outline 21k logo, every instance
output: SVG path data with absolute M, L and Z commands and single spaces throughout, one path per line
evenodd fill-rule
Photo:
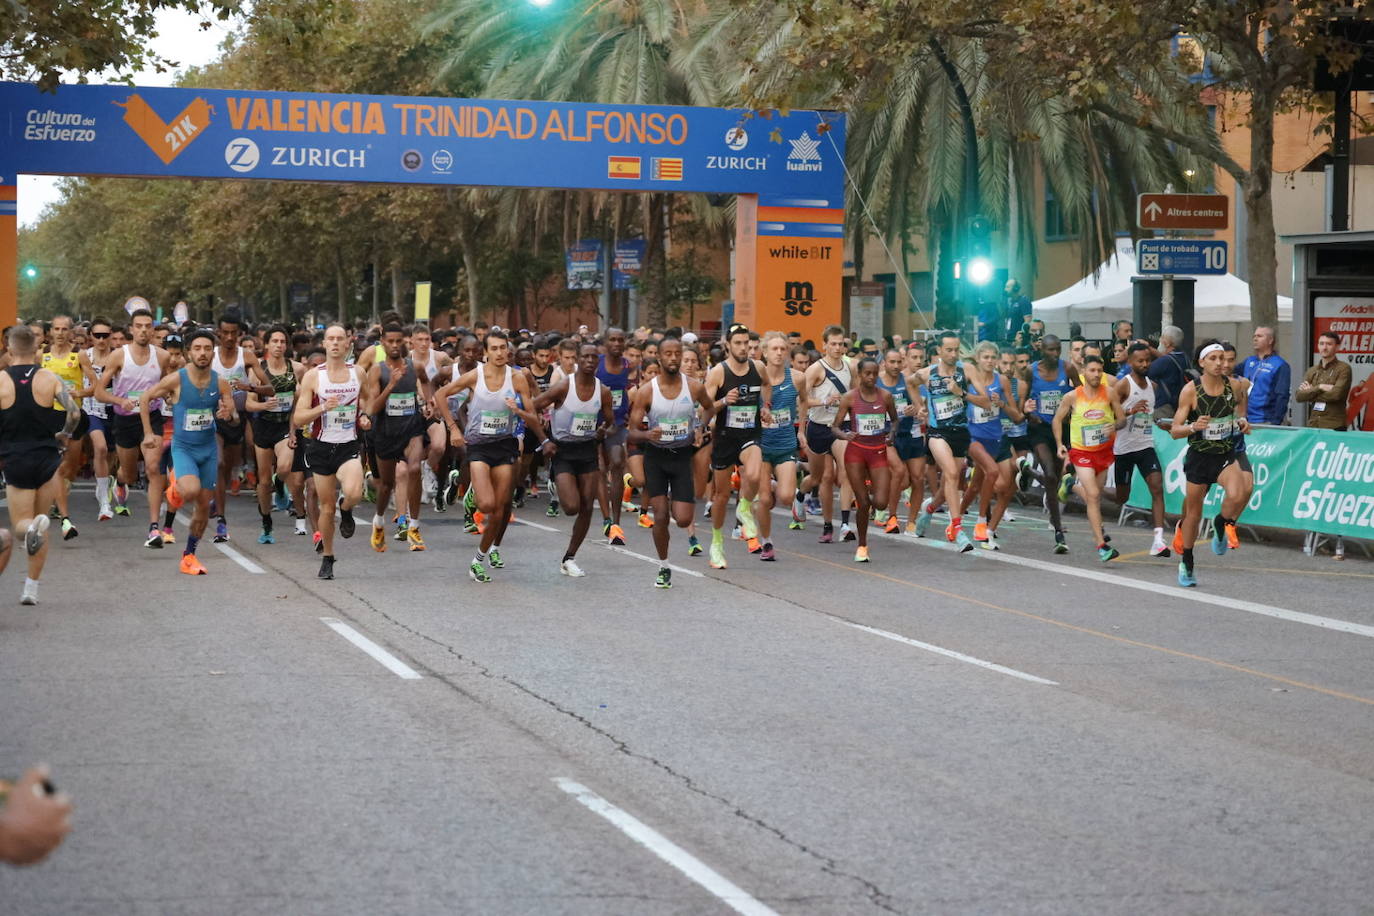
M 117 102 L 113 103 L 124 109 L 124 120 L 161 160 L 165 164 L 170 164 L 210 123 L 212 108 L 204 99 L 197 97 L 178 114 L 174 116 L 171 123 L 166 122 L 135 92 L 123 103 Z

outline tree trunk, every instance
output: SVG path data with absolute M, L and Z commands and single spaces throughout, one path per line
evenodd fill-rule
M 644 310 L 645 324 L 653 328 L 667 327 L 666 260 L 666 238 L 664 214 L 665 194 L 651 194 L 647 197 L 645 261 L 642 265 L 640 292 L 640 302 Z
M 279 287 L 280 319 L 283 324 L 289 324 L 291 319 L 290 304 L 290 284 L 284 279 L 279 282 Z
M 465 206 L 459 206 L 455 223 L 455 236 L 462 256 L 467 287 L 468 305 L 467 325 L 470 329 L 478 321 L 480 296 L 480 280 L 478 266 L 478 249 L 473 217 Z
M 375 324 L 379 321 L 380 291 L 380 262 L 374 257 L 372 264 L 372 299 L 371 322 Z
M 343 263 L 342 249 L 336 248 L 336 266 L 337 302 L 337 319 L 340 324 L 346 324 L 347 320 L 347 288 Z
M 1257 92 L 1252 95 L 1250 125 L 1251 137 L 1249 171 L 1242 185 L 1246 209 L 1247 228 L 1246 253 L 1252 320 L 1256 326 L 1275 327 L 1278 318 L 1277 301 L 1277 244 L 1273 212 L 1272 184 L 1275 99 L 1267 93 Z

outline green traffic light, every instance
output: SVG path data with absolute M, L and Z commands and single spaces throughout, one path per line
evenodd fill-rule
M 26 265 L 24 272 L 25 277 L 29 279 L 33 279 L 37 277 L 39 272 L 35 266 L 31 265 Z
M 993 276 L 994 269 L 991 261 L 984 257 L 973 257 L 968 264 L 968 280 L 976 286 L 983 286 L 989 283 Z

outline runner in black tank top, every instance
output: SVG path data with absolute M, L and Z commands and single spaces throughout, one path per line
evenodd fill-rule
M 727 335 L 728 357 L 708 373 L 705 390 L 715 403 L 715 419 L 711 463 L 714 480 L 712 510 L 713 529 L 710 562 L 712 568 L 726 568 L 723 544 L 723 530 L 731 489 L 731 471 L 739 467 L 740 490 L 737 516 L 751 553 L 762 551 L 752 502 L 758 490 L 762 455 L 760 446 L 761 416 L 770 394 L 761 363 L 749 358 L 750 334 L 744 325 L 734 324 Z
M 376 552 L 385 552 L 385 512 L 394 490 L 398 512 L 396 539 L 409 541 L 410 551 L 422 551 L 426 548 L 419 529 L 421 464 L 423 460 L 425 423 L 421 411 L 426 395 L 421 391 L 413 362 L 405 356 L 404 329 L 399 325 L 387 325 L 381 338 L 386 358 L 374 363 L 368 370 L 368 390 L 377 394 L 366 408 L 373 416 L 373 441 L 379 469 L 376 501 L 370 543 Z

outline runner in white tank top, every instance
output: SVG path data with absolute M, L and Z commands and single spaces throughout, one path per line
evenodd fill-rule
M 1117 434 L 1113 445 L 1114 457 L 1115 499 L 1123 506 L 1130 499 L 1135 472 L 1139 471 L 1150 493 L 1154 535 L 1150 552 L 1152 556 L 1169 557 L 1171 552 L 1165 542 L 1163 530 L 1165 512 L 1162 470 L 1153 443 L 1154 411 L 1161 401 L 1156 382 L 1146 376 L 1151 360 L 1149 348 L 1142 344 L 1132 344 L 1128 351 L 1129 373 L 1115 382 L 1116 392 L 1127 415 L 1127 423 Z

